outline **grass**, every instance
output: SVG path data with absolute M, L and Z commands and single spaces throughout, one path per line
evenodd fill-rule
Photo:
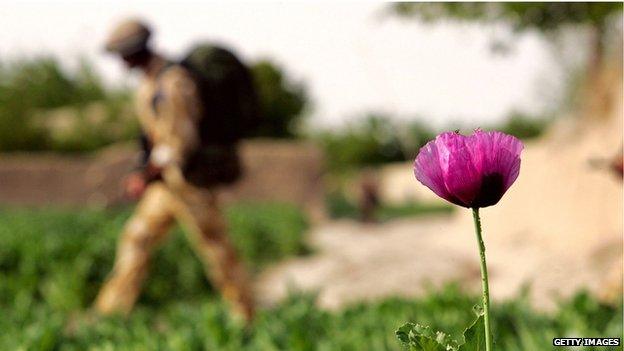
M 394 205 L 381 203 L 375 210 L 375 218 L 380 221 L 385 221 L 398 218 L 419 216 L 423 215 L 452 213 L 453 206 L 442 203 L 433 203 L 411 202 L 406 204 Z M 325 202 L 330 217 L 334 219 L 344 218 L 357 219 L 361 218 L 361 212 L 357 205 L 349 199 L 340 191 L 330 192 L 326 197 Z
M 288 350 L 296 351 L 319 350 L 401 350 L 394 334 L 395 329 L 407 321 L 424 323 L 457 337 L 472 318 L 471 308 L 479 297 L 464 293 L 455 286 L 433 291 L 418 299 L 390 298 L 376 302 L 355 304 L 337 311 L 325 311 L 315 307 L 314 296 L 295 293 L 277 306 L 262 310 L 250 329 L 230 317 L 227 309 L 204 278 L 200 266 L 178 229 L 156 254 L 151 275 L 135 312 L 128 318 L 94 318 L 88 311 L 97 290 L 111 267 L 117 234 L 129 214 L 128 210 L 115 211 L 83 210 L 78 211 L 4 209 L 0 214 L 0 350 Z M 506 303 L 493 305 L 493 314 L 498 350 L 550 350 L 554 336 L 622 337 L 622 307 L 603 305 L 590 295 L 580 292 L 575 297 L 562 302 L 558 310 L 551 314 L 538 313 L 531 308 L 523 295 Z M 281 204 L 244 204 L 231 207 L 227 211 L 235 242 L 248 264 L 263 267 L 278 259 L 304 252 L 303 237 L 305 219 L 295 208 Z
M 419 299 L 410 300 L 393 298 L 373 303 L 353 305 L 336 312 L 323 311 L 315 307 L 313 295 L 295 295 L 275 308 L 261 311 L 255 323 L 247 329 L 238 321 L 231 318 L 224 304 L 211 297 L 193 301 L 179 300 L 156 306 L 141 305 L 128 319 L 113 317 L 96 320 L 80 313 L 63 312 L 41 303 L 36 303 L 25 309 L 8 310 L 0 320 L 0 348 L 8 350 L 24 349 L 37 350 L 290 350 L 355 350 L 360 351 L 401 350 L 393 332 L 404 321 L 417 321 L 429 324 L 436 330 L 445 330 L 458 337 L 462 327 L 471 320 L 471 307 L 478 297 L 463 294 L 455 287 L 451 286 Z M 621 336 L 621 309 L 599 304 L 587 294 L 580 293 L 576 297 L 561 304 L 559 312 L 549 315 L 533 312 L 523 298 L 495 306 L 493 312 L 496 340 L 500 350 L 521 351 L 548 350 L 554 336 Z
M 130 214 L 129 210 L 104 211 L 98 210 L 5 210 L 0 212 L 0 302 L 14 301 L 22 297 L 27 300 L 40 301 L 56 309 L 67 311 L 88 306 L 95 296 L 100 285 L 112 267 L 117 237 Z M 241 204 L 226 209 L 230 225 L 232 239 L 245 261 L 252 270 L 256 270 L 276 260 L 306 251 L 302 236 L 307 228 L 305 216 L 293 206 L 277 203 Z M 176 228 L 170 235 L 169 240 L 155 252 L 151 273 L 140 302 L 147 304 L 160 304 L 166 301 L 202 297 L 212 292 L 212 288 L 203 275 L 202 268 L 180 229 Z

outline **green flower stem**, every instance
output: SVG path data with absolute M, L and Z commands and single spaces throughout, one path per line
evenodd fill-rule
M 482 283 L 483 302 L 485 331 L 486 351 L 492 351 L 492 338 L 490 326 L 490 312 L 489 293 L 488 276 L 485 252 L 485 246 L 482 237 L 482 231 L 479 213 L 479 208 L 472 208 L 477 240 L 479 248 L 480 258 L 480 264 Z

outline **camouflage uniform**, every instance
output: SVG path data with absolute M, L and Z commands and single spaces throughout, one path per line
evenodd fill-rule
M 246 273 L 228 239 L 225 222 L 218 206 L 213 184 L 200 184 L 189 182 L 184 171 L 193 160 L 191 156 L 200 146 L 197 124 L 202 112 L 197 87 L 188 71 L 179 65 L 172 65 L 157 55 L 153 55 L 144 69 L 145 78 L 141 84 L 136 97 L 136 106 L 140 122 L 151 149 L 147 161 L 161 170 L 158 178 L 149 183 L 132 217 L 125 227 L 119 243 L 116 260 L 111 276 L 100 292 L 95 304 L 97 310 L 103 313 L 119 312 L 128 313 L 132 308 L 139 294 L 142 283 L 146 277 L 150 255 L 156 246 L 162 243 L 175 219 L 182 224 L 207 273 L 226 300 L 230 301 L 248 320 L 253 314 L 253 306 Z M 145 44 L 150 33 L 139 23 L 131 21 L 120 25 L 107 46 L 111 51 L 111 42 L 124 42 L 118 37 L 139 36 L 141 40 L 135 40 L 135 46 Z

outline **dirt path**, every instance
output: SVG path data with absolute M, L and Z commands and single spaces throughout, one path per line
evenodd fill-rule
M 319 304 L 329 308 L 338 307 L 346 303 L 390 296 L 415 296 L 422 293 L 427 285 L 439 286 L 445 282 L 457 281 L 465 288 L 478 292 L 480 281 L 477 247 L 471 229 L 455 225 L 447 218 L 432 218 L 427 220 L 402 220 L 375 226 L 368 226 L 349 221 L 332 222 L 319 227 L 311 233 L 312 243 L 319 251 L 316 255 L 287 262 L 268 271 L 261 280 L 258 288 L 265 303 L 277 301 L 293 288 L 309 291 L 319 291 Z M 512 297 L 527 283 L 531 283 L 531 295 L 536 305 L 546 308 L 552 307 L 557 295 L 565 296 L 580 288 L 586 287 L 598 293 L 604 293 L 604 281 L 609 279 L 607 272 L 622 263 L 621 237 L 616 234 L 593 244 L 588 243 L 582 251 L 568 251 L 562 246 L 557 251 L 539 241 L 532 242 L 523 239 L 521 230 L 515 235 L 503 239 L 489 240 L 487 250 L 490 272 L 491 289 L 495 300 Z M 462 210 L 456 215 L 470 217 L 469 210 Z M 621 276 L 621 270 L 614 274 Z

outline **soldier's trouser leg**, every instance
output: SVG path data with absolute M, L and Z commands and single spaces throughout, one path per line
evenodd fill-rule
M 121 313 L 126 314 L 130 312 L 140 292 L 142 284 L 147 274 L 150 256 L 154 248 L 165 238 L 173 220 L 173 214 L 170 207 L 171 201 L 171 194 L 162 183 L 157 182 L 148 186 L 133 215 L 126 225 L 118 244 L 116 260 L 111 275 L 99 293 L 95 303 L 97 311 L 104 314 L 113 313 Z
M 232 304 L 236 311 L 249 321 L 254 317 L 254 305 L 249 283 L 249 279 L 243 263 L 238 259 L 235 251 L 228 238 L 226 224 L 221 212 L 218 207 L 216 197 L 210 191 L 199 191 L 179 197 L 176 215 L 185 228 L 190 240 L 203 263 L 207 274 L 214 284 L 221 292 L 223 298 Z

